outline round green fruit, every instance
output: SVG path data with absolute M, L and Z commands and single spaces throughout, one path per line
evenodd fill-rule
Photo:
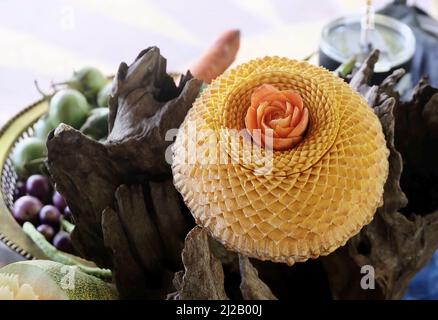
M 58 123 L 52 119 L 47 115 L 45 115 L 45 116 L 41 118 L 35 123 L 34 128 L 34 133 L 35 137 L 37 137 L 41 139 L 46 140 L 49 133 L 56 128 L 59 123 Z
M 108 107 L 108 104 L 112 88 L 112 84 L 113 83 L 109 82 L 99 91 L 97 98 L 97 103 L 99 107 Z
M 101 71 L 93 67 L 86 67 L 74 72 L 73 78 L 68 82 L 69 86 L 73 88 L 78 90 L 83 93 L 85 97 L 91 101 L 95 101 L 98 93 L 107 83 L 107 79 L 106 78 Z
M 109 108 L 96 108 L 91 111 L 89 116 L 84 124 L 81 128 L 80 131 L 86 135 L 96 140 L 100 140 L 108 135 L 108 124 Z
M 51 99 L 49 109 L 49 116 L 54 122 L 59 123 L 64 123 L 78 129 L 82 126 L 86 119 L 90 110 L 89 104 L 84 96 L 78 91 L 74 89 L 64 89 L 57 92 Z
M 12 154 L 12 162 L 16 172 L 18 176 L 23 177 L 32 173 L 33 172 L 27 172 L 26 166 L 34 160 L 44 158 L 47 156 L 47 150 L 46 146 L 45 141 L 39 138 L 35 137 L 30 137 L 22 140 L 17 144 Z

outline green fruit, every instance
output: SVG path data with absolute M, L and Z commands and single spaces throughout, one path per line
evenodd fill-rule
M 96 140 L 100 140 L 108 135 L 108 122 L 109 108 L 96 108 L 91 111 L 89 116 L 84 124 L 81 128 L 80 131 L 86 135 Z
M 49 174 L 45 165 L 45 164 L 47 160 L 47 156 L 44 157 L 35 159 L 28 162 L 24 165 L 25 172 L 25 176 L 31 176 L 29 175 L 39 174 L 43 175 L 48 176 Z
M 95 101 L 98 93 L 107 83 L 107 79 L 100 70 L 92 67 L 86 67 L 74 73 L 73 78 L 68 82 L 69 86 L 83 93 L 85 97 L 91 101 Z
M 49 116 L 54 122 L 67 124 L 77 129 L 78 129 L 82 126 L 86 119 L 90 110 L 90 107 L 86 99 L 79 91 L 72 89 L 64 89 L 57 92 L 51 99 L 49 109 Z
M 113 83 L 109 82 L 99 91 L 97 98 L 97 103 L 99 107 L 108 107 L 108 104 L 112 88 L 112 84 Z
M 23 230 L 44 253 L 50 259 L 55 262 L 61 263 L 65 265 L 75 265 L 80 268 L 82 272 L 101 278 L 111 278 L 112 274 L 111 270 L 107 269 L 103 269 L 96 267 L 91 267 L 82 263 L 68 254 L 59 250 L 55 247 L 37 230 L 33 224 L 29 222 L 25 222 L 23 225 Z
M 40 138 L 47 141 L 47 137 L 50 132 L 56 128 L 59 123 L 58 123 L 52 119 L 47 115 L 45 115 L 45 116 L 41 118 L 35 123 L 34 128 L 34 136 Z
M 34 172 L 28 172 L 29 169 L 26 169 L 26 166 L 34 160 L 43 158 L 47 157 L 47 149 L 44 140 L 34 137 L 30 137 L 22 140 L 18 143 L 13 151 L 12 156 L 12 162 L 16 172 L 18 176 L 23 177 L 29 175 Z
M 10 264 L 0 269 L 0 300 L 8 298 L 17 299 L 61 300 L 113 300 L 118 298 L 117 293 L 114 286 L 95 277 L 84 273 L 76 266 L 68 266 L 55 262 L 47 260 L 32 260 L 28 261 L 23 261 Z

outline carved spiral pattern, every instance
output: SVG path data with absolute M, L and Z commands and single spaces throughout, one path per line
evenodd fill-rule
M 381 204 L 384 184 L 388 174 L 388 151 L 380 122 L 364 99 L 347 84 L 327 70 L 304 62 L 275 57 L 267 57 L 251 61 L 227 72 L 215 80 L 197 99 L 182 125 L 175 141 L 172 167 L 175 185 L 197 222 L 228 248 L 251 257 L 291 264 L 331 253 L 371 221 L 377 207 Z M 253 90 L 262 84 L 270 84 L 281 90 L 292 89 L 301 95 L 304 105 L 309 111 L 309 126 L 305 138 L 290 150 L 271 152 L 253 143 L 243 132 L 245 127 L 245 117 Z

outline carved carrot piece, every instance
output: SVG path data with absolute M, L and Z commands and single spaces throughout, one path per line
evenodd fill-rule
M 270 147 L 279 151 L 290 149 L 301 141 L 307 128 L 309 120 L 308 109 L 303 107 L 303 102 L 301 96 L 296 92 L 292 90 L 279 90 L 275 87 L 269 84 L 263 84 L 253 90 L 251 97 L 251 104 L 248 109 L 245 118 L 245 125 L 250 135 L 255 135 L 254 129 L 261 129 L 261 145 Z M 269 135 L 271 140 L 265 138 Z
M 230 30 L 223 33 L 191 67 L 190 70 L 194 77 L 202 80 L 207 83 L 211 83 L 211 81 L 223 73 L 231 64 L 234 61 L 240 46 L 240 30 Z

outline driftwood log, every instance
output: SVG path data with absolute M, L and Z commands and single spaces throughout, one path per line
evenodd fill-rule
M 389 176 L 384 188 L 384 205 L 378 209 L 372 222 L 363 228 L 359 234 L 348 241 L 347 245 L 333 254 L 321 259 L 329 277 L 332 296 L 336 298 L 401 299 L 412 277 L 428 262 L 438 246 L 438 206 L 430 206 L 436 199 L 420 181 L 426 181 L 419 175 L 408 178 L 405 175 L 412 171 L 423 171 L 434 180 L 430 187 L 438 185 L 437 168 L 429 158 L 437 159 L 437 150 L 431 146 L 437 145 L 438 141 L 432 135 L 430 120 L 438 114 L 438 104 L 431 99 L 438 91 L 426 85 L 424 81 L 415 88 L 412 101 L 403 103 L 399 101 L 399 97 L 393 88 L 404 74 L 404 70 L 397 70 L 380 85 L 371 87 L 367 85 L 378 57 L 378 52 L 374 52 L 352 78 L 350 84 L 364 96 L 381 121 L 390 153 L 390 167 Z M 360 286 L 360 266 L 369 265 L 375 268 L 376 290 L 363 290 Z M 415 204 L 419 195 L 426 202 L 421 206 L 428 206 L 430 211 L 424 210 Z M 405 210 L 412 198 L 413 203 L 410 210 Z M 406 196 L 404 190 L 410 191 Z M 428 115 L 424 110 L 430 110 Z
M 109 134 L 106 142 L 102 143 L 90 139 L 69 126 L 61 125 L 49 136 L 47 144 L 50 154 L 48 166 L 57 188 L 66 198 L 70 208 L 74 213 L 73 217 L 76 227 L 72 234 L 72 241 L 79 255 L 96 262 L 99 266 L 114 269 L 114 279 L 121 296 L 125 298 L 161 298 L 167 294 L 175 272 L 183 268 L 180 256 L 186 234 L 194 224 L 190 214 L 182 204 L 180 197 L 173 185 L 171 171 L 165 157 L 168 148 L 173 141 L 165 136 L 169 129 L 178 128 L 198 94 L 202 83 L 189 74 L 183 75 L 177 87 L 173 78 L 166 73 L 166 62 L 157 48 L 152 47 L 141 52 L 132 65 L 121 64 L 114 81 L 109 106 Z
M 410 280 L 420 268 L 426 264 L 438 246 L 438 134 L 438 90 L 428 86 L 426 80 L 422 80 L 415 89 L 411 101 L 402 102 L 394 88 L 405 72 L 398 69 L 379 86 L 368 86 L 379 52 L 373 52 L 359 69 L 350 77 L 350 84 L 364 96 L 381 121 L 390 153 L 390 174 L 385 186 L 383 206 L 377 210 L 375 218 L 344 246 L 328 256 L 291 266 L 252 259 L 227 250 L 207 235 L 206 231 L 196 225 L 173 185 L 170 167 L 166 160 L 172 140 L 166 138 L 166 130 L 179 127 L 200 90 L 201 82 L 191 78 L 189 73 L 182 77 L 178 86 L 166 72 L 166 62 L 157 48 L 149 48 L 141 53 L 132 65 L 121 64 L 117 73 L 110 102 L 109 131 L 108 140 L 102 143 L 94 141 L 68 126 L 60 125 L 48 138 L 49 159 L 48 166 L 57 188 L 63 195 L 71 208 L 76 227 L 72 235 L 73 244 L 80 255 L 113 270 L 114 280 L 122 298 L 215 299 L 283 299 L 291 298 L 358 299 L 397 299 L 402 297 Z M 360 287 L 363 265 L 373 266 L 375 272 L 376 288 L 367 290 Z

